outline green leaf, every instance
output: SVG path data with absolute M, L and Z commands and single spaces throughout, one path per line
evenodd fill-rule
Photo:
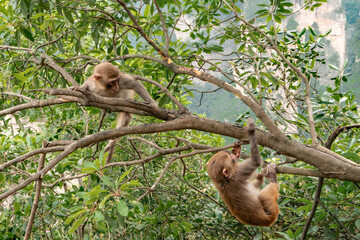
M 308 28 L 309 28 L 310 33 L 314 36 L 316 36 L 316 34 L 313 29 L 309 26 Z
M 16 212 L 20 212 L 21 210 L 21 204 L 19 202 L 15 201 L 14 204 L 13 208 L 14 206 L 14 211 Z
M 277 23 L 281 24 L 281 18 L 279 16 L 275 15 L 274 14 L 274 19 Z
M 28 39 L 33 42 L 34 40 L 34 39 L 31 32 L 29 32 L 31 31 L 25 28 L 21 27 L 20 29 L 23 35 Z
M 69 22 L 73 24 L 74 22 L 74 20 L 72 16 L 71 11 L 66 9 L 67 8 L 63 8 L 63 11 L 66 18 Z
M 332 69 L 337 70 L 341 70 L 339 68 L 331 64 L 328 64 L 328 66 Z
M 255 89 L 257 87 L 259 82 L 258 79 L 253 76 L 251 76 L 248 78 L 250 81 L 253 89 Z
M 270 15 L 268 15 L 266 19 L 266 23 L 268 23 L 272 20 L 272 16 Z
M 162 107 L 169 103 L 170 103 L 171 99 L 168 97 L 170 96 L 164 95 L 160 98 L 159 103 L 159 107 Z
M 112 182 L 108 176 L 104 175 L 105 176 L 102 176 L 103 183 L 108 186 L 113 187 L 114 187 L 114 183 Z
M 95 163 L 93 162 L 85 162 L 83 163 L 84 167 L 80 170 L 82 170 L 82 172 L 88 172 L 86 173 L 97 171 L 98 169 L 95 165 Z
M 150 15 L 150 5 L 146 5 L 144 12 L 144 14 L 143 14 L 145 17 L 149 17 Z
M 87 193 L 83 196 L 91 196 L 96 197 L 101 193 L 107 192 L 109 191 L 103 190 L 102 190 L 100 185 L 97 185 L 97 186 L 90 190 L 91 191 Z
M 71 234 L 75 232 L 75 230 L 79 228 L 80 226 L 85 220 L 87 216 L 87 214 L 84 215 L 84 216 L 76 220 L 72 226 L 69 230 L 69 234 L 70 232 Z
M 141 186 L 141 185 L 138 180 L 133 180 L 129 182 L 127 182 L 121 185 L 120 189 L 123 190 L 129 189 L 129 188 L 137 186 Z
M 293 5 L 294 4 L 289 2 L 285 2 L 281 4 L 283 7 L 292 7 Z
M 98 222 L 104 220 L 105 218 L 106 217 L 102 214 L 103 213 L 99 211 L 95 211 L 94 218 L 94 220 Z
M 270 84 L 262 77 L 260 77 L 260 82 L 263 87 L 270 87 Z
M 27 82 L 28 80 L 28 78 L 23 75 L 25 74 L 21 73 L 13 73 L 13 76 L 18 79 L 22 81 Z
M 71 223 L 70 222 L 81 214 L 85 212 L 87 212 L 87 210 L 85 209 L 83 209 L 79 211 L 71 214 L 69 216 L 65 221 L 64 223 L 67 224 Z
M 132 171 L 133 167 L 131 167 L 131 168 L 124 172 L 120 177 L 118 181 L 118 183 L 121 183 L 128 174 Z
M 110 195 L 105 196 L 101 202 L 100 201 L 99 208 L 102 209 L 103 208 L 106 202 L 112 195 L 113 194 L 108 194 Z
M 356 161 L 360 161 L 360 156 L 357 154 L 352 152 L 348 152 L 340 155 L 342 155 L 342 156 L 351 160 Z
M 355 225 L 359 230 L 360 228 L 360 219 L 357 219 L 355 223 Z
M 268 79 L 274 84 L 277 85 L 280 83 L 278 81 L 275 77 L 271 76 L 273 75 L 267 72 L 260 72 L 260 75 L 264 76 Z
M 309 35 L 310 40 L 313 42 L 315 42 L 314 36 L 313 35 Z
M 191 224 L 187 222 L 183 221 L 181 221 L 181 225 L 182 227 L 186 232 L 190 232 L 192 228 L 193 228 L 195 227 Z
M 127 206 L 125 201 L 121 200 L 120 199 L 117 205 L 117 208 L 120 215 L 126 217 L 128 214 L 128 206 Z
M 300 37 L 305 34 L 306 30 L 306 28 L 303 28 L 299 35 L 299 37 Z
M 97 170 L 100 170 L 101 166 L 100 164 L 100 160 L 98 159 L 97 158 L 94 162 L 94 164 Z

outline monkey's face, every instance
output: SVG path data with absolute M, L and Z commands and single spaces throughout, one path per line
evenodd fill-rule
M 211 179 L 216 182 L 222 182 L 230 178 L 235 174 L 237 161 L 236 158 L 235 154 L 230 154 L 224 151 L 222 151 L 217 153 L 211 158 L 207 164 L 207 168 L 208 174 Z
M 105 87 L 106 85 L 106 90 L 109 91 L 114 94 L 118 93 L 120 88 L 119 85 L 119 79 L 115 79 L 117 80 L 110 81 L 107 83 L 106 83 Z

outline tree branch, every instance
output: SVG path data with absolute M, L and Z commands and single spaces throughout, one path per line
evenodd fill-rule
M 44 53 L 40 56 L 48 61 L 46 64 L 47 65 L 51 68 L 58 72 L 62 75 L 64 79 L 72 84 L 72 86 L 79 86 L 79 85 L 68 72 L 57 64 L 55 62 L 50 56 Z
M 49 106 L 59 104 L 63 104 L 68 102 L 60 98 L 53 98 L 55 99 L 41 100 L 35 100 L 31 102 L 23 104 L 18 105 L 13 107 L 8 108 L 0 111 L 0 117 L 4 115 L 15 113 L 15 112 L 27 109 L 44 107 L 45 106 Z
M 32 210 L 31 208 L 31 213 L 29 218 L 28 223 L 25 234 L 24 239 L 27 240 L 30 238 L 31 233 L 34 220 L 39 203 L 41 193 L 42 185 L 42 177 L 39 177 L 37 181 L 35 197 L 33 203 Z M 45 153 L 41 155 L 39 159 L 38 172 L 42 170 L 44 166 L 45 158 L 46 154 Z M 43 149 L 47 147 L 47 141 L 44 141 L 42 145 L 43 145 Z

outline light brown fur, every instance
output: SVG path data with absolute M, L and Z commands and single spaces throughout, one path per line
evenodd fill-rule
M 277 201 L 279 193 L 279 185 L 276 177 L 275 164 L 269 164 L 267 170 L 264 175 L 269 179 L 270 183 L 265 188 L 260 191 L 259 188 L 263 182 L 263 175 L 254 173 L 257 167 L 261 166 L 262 162 L 255 137 L 255 126 L 253 122 L 249 122 L 248 133 L 251 146 L 251 158 L 243 162 L 238 162 L 240 147 L 234 148 L 233 153 L 222 151 L 217 153 L 211 158 L 207 164 L 207 170 L 209 176 L 218 190 L 223 201 L 224 201 L 232 215 L 236 217 L 241 223 L 257 226 L 272 226 L 277 219 L 279 212 Z M 255 181 L 248 181 L 254 174 L 256 179 Z
M 157 106 L 157 104 L 152 98 L 143 85 L 133 77 L 120 71 L 117 67 L 108 62 L 104 62 L 99 64 L 95 67 L 92 75 L 80 86 L 79 90 L 87 90 L 91 92 L 100 96 L 107 97 L 115 97 L 129 99 L 133 99 L 135 93 L 139 94 L 143 99 L 144 101 L 148 102 L 152 105 Z M 126 112 L 119 112 L 117 116 L 117 121 L 116 128 L 123 127 L 129 125 L 131 118 L 131 114 Z M 108 144 L 104 149 L 109 152 L 107 162 L 110 162 L 113 154 L 115 145 L 117 140 L 110 140 Z

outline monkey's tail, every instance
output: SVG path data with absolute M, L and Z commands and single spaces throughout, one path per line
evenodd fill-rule
M 250 117 L 247 121 L 248 127 L 248 133 L 250 138 L 250 135 L 254 136 L 255 131 L 255 127 L 254 120 L 251 118 Z

